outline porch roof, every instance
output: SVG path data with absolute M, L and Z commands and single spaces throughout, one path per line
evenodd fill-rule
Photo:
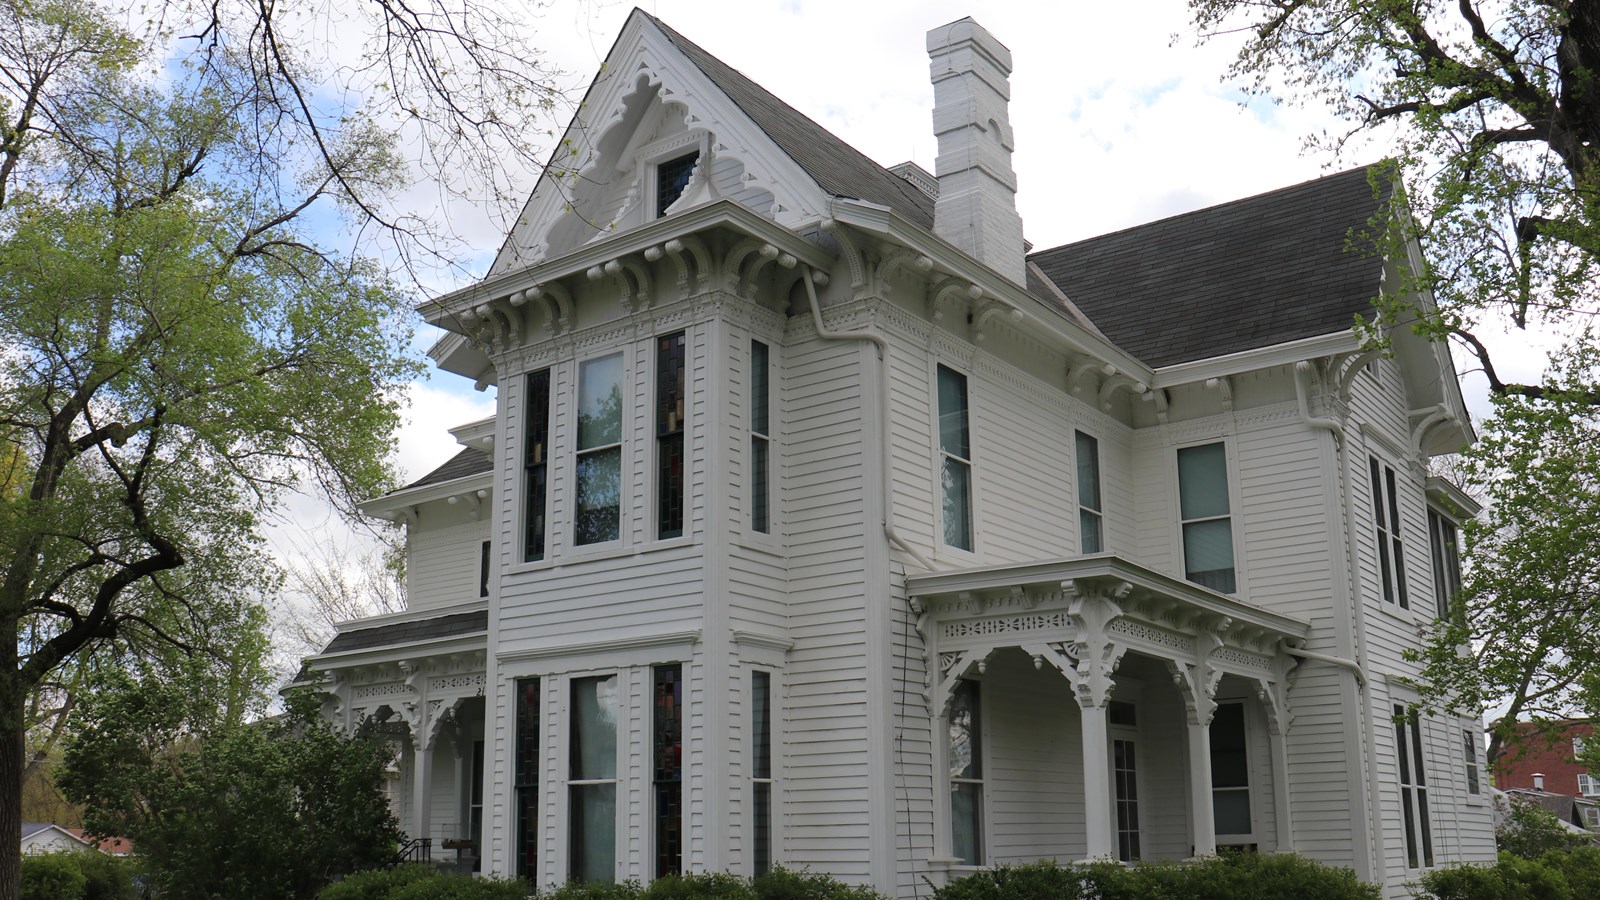
M 1309 635 L 1310 625 L 1297 619 L 1260 608 L 1202 586 L 1164 574 L 1111 553 L 1048 560 L 972 568 L 907 576 L 907 591 L 912 598 L 927 604 L 955 603 L 966 597 L 1031 589 L 1054 589 L 1079 581 L 1122 583 L 1129 587 L 1129 598 L 1134 601 L 1153 601 L 1181 606 L 1204 616 L 1231 618 L 1236 627 L 1247 626 L 1289 640 L 1302 641 Z

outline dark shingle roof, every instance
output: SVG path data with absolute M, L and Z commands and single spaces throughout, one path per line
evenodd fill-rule
M 492 460 L 486 451 L 466 447 L 449 460 L 421 478 L 401 489 L 409 489 L 444 482 L 491 471 Z
M 384 625 L 342 632 L 334 637 L 322 653 L 328 654 L 370 649 L 487 632 L 487 610 Z
M 834 196 L 849 197 L 888 206 L 907 220 L 925 228 L 932 229 L 934 201 L 903 178 L 896 176 L 769 92 L 654 17 L 644 13 L 656 27 L 786 153 L 826 191 Z
M 1389 197 L 1387 188 L 1376 198 L 1365 167 L 1036 253 L 1029 257 L 1112 341 L 1154 368 L 1338 332 L 1351 327 L 1354 314 L 1368 311 L 1378 293 L 1383 262 L 1377 254 L 1347 247 Z

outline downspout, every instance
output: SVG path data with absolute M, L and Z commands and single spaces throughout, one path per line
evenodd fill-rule
M 830 331 L 824 325 L 813 281 L 813 270 L 806 265 L 803 279 L 816 332 L 821 339 L 833 341 L 866 340 L 877 346 L 880 366 L 877 380 L 879 388 L 879 404 L 878 441 L 881 451 L 883 530 L 890 544 L 900 549 L 926 570 L 937 571 L 936 567 L 906 541 L 898 535 L 893 524 L 892 507 L 892 451 L 889 433 L 890 376 L 888 343 L 881 335 L 867 331 Z
M 1307 384 L 1313 368 L 1309 361 L 1301 360 L 1294 365 L 1294 380 L 1300 420 L 1309 427 L 1326 430 L 1333 434 L 1337 470 L 1340 474 L 1342 503 L 1345 515 L 1344 542 L 1347 553 L 1346 606 L 1351 614 L 1353 660 L 1284 646 L 1284 651 L 1289 655 L 1339 666 L 1352 672 L 1356 681 L 1361 707 L 1358 720 L 1361 724 L 1367 765 L 1376 765 L 1376 725 L 1372 720 L 1372 703 L 1365 676 L 1365 608 L 1356 588 L 1357 574 L 1359 570 L 1355 536 L 1358 525 L 1354 504 L 1354 476 L 1344 425 L 1339 419 L 1311 416 Z M 1366 777 L 1366 825 L 1372 837 L 1366 842 L 1368 879 L 1376 881 L 1382 878 L 1380 868 L 1386 858 L 1382 823 L 1377 819 L 1380 807 L 1376 779 Z M 1339 386 L 1339 397 L 1347 402 L 1354 372 L 1376 353 L 1370 352 L 1357 359 Z

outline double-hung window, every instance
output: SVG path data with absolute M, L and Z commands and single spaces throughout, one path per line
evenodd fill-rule
M 514 783 L 517 825 L 514 866 L 516 875 L 533 883 L 538 883 L 538 869 L 540 792 L 541 688 L 539 678 L 528 678 L 515 681 L 514 713 L 515 737 Z
M 771 453 L 769 362 L 769 346 L 762 342 L 751 340 L 749 361 L 750 409 L 749 429 L 750 433 L 749 482 L 750 512 L 750 526 L 755 533 L 770 533 L 770 501 Z
M 979 685 L 976 681 L 964 679 L 957 682 L 950 705 L 947 723 L 947 757 L 949 777 L 951 832 L 951 855 L 965 865 L 981 865 L 984 861 L 982 816 L 983 790 L 983 764 Z
M 1409 868 L 1432 867 L 1434 863 L 1426 779 L 1423 763 L 1422 740 L 1419 715 L 1414 711 L 1408 712 L 1404 705 L 1394 704 L 1393 709 L 1396 747 L 1398 760 L 1407 864 Z
M 657 538 L 679 537 L 683 534 L 685 485 L 684 473 L 685 397 L 685 333 L 681 331 L 656 338 L 657 520 Z
M 1374 457 L 1369 457 L 1369 470 L 1377 552 L 1381 579 L 1382 597 L 1385 603 L 1397 603 L 1401 609 L 1409 609 L 1397 490 L 1397 482 L 1394 470 Z
M 1577 777 L 1579 793 L 1584 796 L 1595 796 L 1600 795 L 1600 780 L 1593 775 L 1586 773 L 1580 773 Z
M 1479 740 L 1478 733 L 1472 729 L 1463 729 L 1462 733 L 1463 739 L 1465 770 L 1468 794 L 1476 796 L 1480 794 L 1480 782 L 1478 758 L 1479 746 Z
M 771 869 L 772 862 L 772 797 L 773 781 L 772 754 L 771 677 L 768 671 L 752 670 L 751 693 L 752 767 L 751 771 L 753 832 L 752 863 L 754 876 L 761 876 Z
M 1461 588 L 1461 573 L 1458 546 L 1457 524 L 1431 508 L 1428 513 L 1432 564 L 1437 615 L 1441 619 L 1450 618 L 1452 605 Z
M 581 363 L 579 369 L 574 544 L 583 545 L 619 539 L 622 486 L 622 462 L 623 354 L 619 352 Z
M 569 808 L 569 876 L 572 881 L 610 883 L 615 880 L 616 846 L 617 737 L 619 702 L 616 675 L 574 679 L 571 685 Z
M 1223 593 L 1233 593 L 1236 589 L 1236 580 L 1228 473 L 1225 444 L 1219 442 L 1182 448 L 1177 451 L 1182 536 L 1186 579 Z
M 1244 703 L 1226 702 L 1218 704 L 1209 729 L 1209 740 L 1212 775 L 1214 831 L 1217 835 L 1237 836 L 1248 835 L 1253 832 L 1250 791 L 1249 766 Z
M 547 459 L 550 424 L 550 369 L 546 369 L 528 374 L 525 383 L 524 458 L 524 483 L 525 499 L 524 522 L 524 561 L 531 562 L 543 560 L 545 556 L 548 467 Z
M 967 382 L 966 376 L 940 365 L 936 373 L 939 430 L 940 486 L 944 544 L 968 551 L 973 550 L 972 493 L 971 489 L 972 467 L 969 436 Z
M 1104 549 L 1103 522 L 1098 445 L 1097 439 L 1078 430 L 1075 434 L 1075 444 L 1077 468 L 1077 485 L 1081 552 L 1085 554 L 1098 553 Z
M 682 871 L 683 830 L 682 825 L 682 712 L 683 694 L 681 665 L 673 664 L 654 667 L 653 756 L 653 779 L 655 806 L 655 830 L 656 878 Z

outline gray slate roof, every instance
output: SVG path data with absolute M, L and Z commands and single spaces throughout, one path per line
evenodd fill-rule
M 934 201 L 911 183 L 884 168 L 736 70 L 692 42 L 656 18 L 642 12 L 688 58 L 820 186 L 831 195 L 859 199 L 889 207 L 905 219 L 927 229 L 932 229 Z
M 402 489 L 409 489 L 444 482 L 491 471 L 492 463 L 490 455 L 485 451 L 472 448 L 464 448 L 448 461 Z
M 1155 368 L 1333 333 L 1352 327 L 1354 314 L 1368 312 L 1379 291 L 1383 260 L 1374 253 L 1346 248 L 1388 199 L 1389 188 L 1376 197 L 1368 178 L 1369 166 L 1040 252 L 1029 257 L 1113 342 Z
M 414 621 L 396 623 L 342 632 L 334 637 L 322 653 L 327 654 L 378 648 L 487 632 L 487 610 L 461 613 Z

